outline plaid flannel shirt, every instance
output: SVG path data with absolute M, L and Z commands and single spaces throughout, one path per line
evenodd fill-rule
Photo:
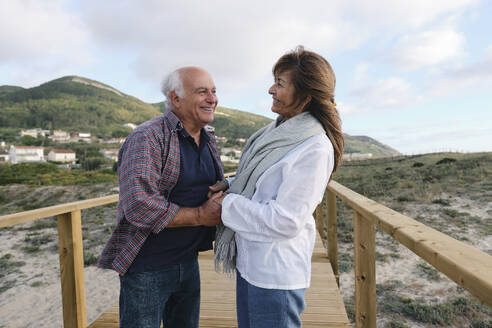
M 168 201 L 168 196 L 176 184 L 180 173 L 180 152 L 179 141 L 177 132 L 182 126 L 177 116 L 169 111 L 159 117 L 150 120 L 140 125 L 129 135 L 119 151 L 118 160 L 119 194 L 117 217 L 117 224 L 98 261 L 98 266 L 102 268 L 113 269 L 121 275 L 125 274 L 139 252 L 150 233 L 158 233 L 172 221 L 179 209 L 178 205 Z M 208 146 L 213 156 L 218 178 L 223 179 L 223 169 L 214 135 L 205 129 L 210 136 Z

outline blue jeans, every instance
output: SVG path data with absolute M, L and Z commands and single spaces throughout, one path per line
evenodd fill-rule
M 130 273 L 120 276 L 120 299 L 119 303 L 120 327 L 125 328 L 159 328 L 162 321 L 164 328 L 198 328 L 200 304 L 200 277 L 197 257 L 192 260 L 182 264 L 173 265 L 159 271 Z
M 304 298 L 305 289 L 285 290 L 260 288 L 252 285 L 242 278 L 238 270 L 237 272 L 236 285 L 236 299 L 238 323 L 238 328 L 287 328 L 302 327 L 300 316 L 306 306 Z

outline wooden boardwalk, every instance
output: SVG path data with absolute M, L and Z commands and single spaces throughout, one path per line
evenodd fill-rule
M 303 327 L 307 328 L 316 327 L 351 327 L 346 312 L 331 266 L 326 256 L 326 252 L 318 236 L 312 260 L 312 271 L 311 286 L 306 293 L 306 300 L 307 306 L 305 311 L 302 315 Z M 237 327 L 235 304 L 235 281 L 222 274 L 218 274 L 214 271 L 213 252 L 200 253 L 199 259 L 201 276 L 201 296 L 200 327 L 213 327 L 222 328 Z M 101 328 L 118 327 L 118 303 L 116 302 L 88 327 L 92 328 Z

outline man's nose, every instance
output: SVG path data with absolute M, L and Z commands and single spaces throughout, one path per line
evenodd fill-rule
M 274 94 L 274 85 L 273 85 L 269 88 L 268 93 L 272 95 Z
M 209 103 L 213 103 L 217 102 L 217 98 L 216 94 L 212 92 L 208 92 L 207 94 L 206 101 L 211 102 Z

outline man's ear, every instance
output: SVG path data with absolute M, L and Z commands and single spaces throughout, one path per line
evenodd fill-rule
M 173 89 L 169 94 L 170 96 L 170 100 L 173 105 L 173 108 L 178 109 L 180 108 L 181 100 L 181 99 L 176 93 Z

